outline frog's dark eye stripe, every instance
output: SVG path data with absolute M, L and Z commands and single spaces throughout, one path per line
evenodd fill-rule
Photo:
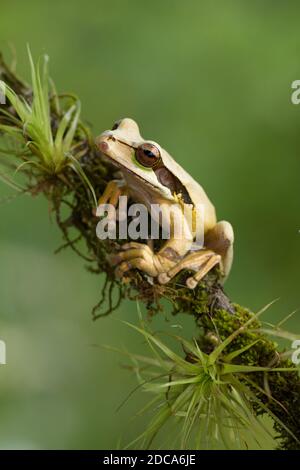
M 137 148 L 135 153 L 137 161 L 143 166 L 147 168 L 152 168 L 156 166 L 160 161 L 161 159 L 161 155 L 159 149 L 154 145 L 150 143 L 143 143 Z
M 186 188 L 176 176 L 172 174 L 170 170 L 168 170 L 164 165 L 155 169 L 154 170 L 157 178 L 160 183 L 164 186 L 170 189 L 171 193 L 174 193 L 181 196 L 183 200 L 186 204 L 193 204 L 193 203 Z

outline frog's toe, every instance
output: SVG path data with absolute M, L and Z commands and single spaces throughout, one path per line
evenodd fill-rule
M 121 259 L 118 255 L 114 254 L 115 255 L 112 255 L 108 257 L 109 263 L 113 266 L 115 266 L 120 263 Z
M 115 270 L 115 273 L 116 277 L 121 278 L 124 274 L 127 271 L 131 269 L 131 264 L 128 262 L 121 262 L 123 263 L 119 264 Z
M 171 279 L 171 278 L 168 274 L 164 272 L 165 273 L 160 273 L 158 276 L 158 280 L 160 284 L 164 284 L 168 283 Z
M 190 289 L 194 289 L 197 285 L 212 268 L 217 265 L 220 264 L 221 260 L 221 256 L 217 254 L 213 254 L 210 258 L 206 263 L 204 263 L 194 275 L 194 276 L 190 277 L 186 280 L 186 284 Z
M 195 289 L 196 285 L 197 287 L 198 281 L 192 277 L 189 277 L 186 281 L 186 286 L 190 289 Z

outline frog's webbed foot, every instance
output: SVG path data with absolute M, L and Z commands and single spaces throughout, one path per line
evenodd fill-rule
M 165 272 L 171 268 L 175 263 L 169 259 L 158 254 L 154 254 L 153 250 L 148 245 L 136 242 L 130 242 L 122 245 L 122 250 L 111 258 L 111 263 L 117 266 L 116 274 L 121 277 L 129 270 L 134 268 L 138 269 L 152 277 L 157 277 L 160 273 Z
M 195 274 L 187 279 L 186 282 L 187 287 L 194 289 L 204 276 L 215 266 L 220 263 L 222 257 L 211 250 L 207 250 L 203 249 L 203 250 L 191 253 L 187 255 L 173 267 L 168 271 L 164 273 L 160 274 L 158 278 L 160 283 L 164 284 L 168 282 L 182 270 L 187 269 L 195 271 Z

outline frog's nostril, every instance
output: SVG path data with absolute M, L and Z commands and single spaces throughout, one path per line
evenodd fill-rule
M 100 141 L 98 144 L 99 149 L 103 152 L 106 152 L 109 148 L 109 146 L 107 142 L 105 141 Z

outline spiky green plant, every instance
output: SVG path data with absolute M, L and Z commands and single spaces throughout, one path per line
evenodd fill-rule
M 175 427 L 175 440 L 181 449 L 248 448 L 249 438 L 260 446 L 260 441 L 274 436 L 260 415 L 267 414 L 279 426 L 283 428 L 299 444 L 298 439 L 288 427 L 272 412 L 270 407 L 260 396 L 276 401 L 268 392 L 258 385 L 255 376 L 265 374 L 272 374 L 295 371 L 296 367 L 264 367 L 246 364 L 239 359 L 260 341 L 264 341 L 263 335 L 243 347 L 231 348 L 237 337 L 254 331 L 252 325 L 265 309 L 252 316 L 238 329 L 221 342 L 209 353 L 203 351 L 196 339 L 192 342 L 177 335 L 172 338 L 181 345 L 185 353 L 185 358 L 181 357 L 153 332 L 149 329 L 149 325 L 142 321 L 140 327 L 126 323 L 132 328 L 139 332 L 146 340 L 153 354 L 153 358 L 127 353 L 133 362 L 133 369 L 136 373 L 142 390 L 155 396 L 141 412 L 154 411 L 154 416 L 143 433 L 129 444 L 129 448 L 139 443 L 142 448 L 149 448 L 157 435 L 172 418 L 178 421 Z M 283 332 L 271 328 L 272 335 L 281 336 Z M 177 444 L 172 441 L 172 447 Z
M 86 153 L 86 141 L 90 147 L 92 140 L 90 131 L 80 120 L 81 103 L 76 96 L 71 94 L 59 96 L 56 91 L 55 87 L 49 76 L 47 55 L 42 56 L 35 65 L 28 45 L 28 52 L 31 74 L 31 92 L 29 96 L 19 95 L 5 82 L 0 80 L 0 88 L 9 102 L 9 107 L 0 106 L 0 114 L 4 119 L 0 119 L 0 133 L 9 138 L 14 144 L 13 148 L 0 149 L 0 153 L 13 156 L 23 161 L 15 167 L 15 171 L 24 170 L 29 166 L 36 169 L 29 174 L 38 186 L 52 176 L 57 177 L 66 184 L 68 177 L 66 170 L 70 169 L 77 174 L 87 189 L 91 197 L 92 204 L 97 205 L 97 200 L 94 189 L 79 161 Z M 26 189 L 20 187 L 11 175 L 1 172 L 0 178 L 15 189 L 26 191 Z M 63 98 L 68 98 L 68 102 L 61 106 L 61 102 Z
M 26 146 L 37 159 L 35 160 L 29 158 L 21 165 L 31 164 L 35 165 L 43 171 L 54 174 L 60 172 L 65 165 L 69 163 L 67 156 L 72 154 L 72 146 L 80 115 L 80 101 L 76 99 L 74 103 L 65 111 L 53 136 L 49 100 L 49 85 L 48 56 L 43 56 L 35 67 L 29 48 L 28 52 L 31 70 L 32 90 L 32 97 L 25 98 L 17 95 L 15 91 L 6 83 L 0 81 L 0 85 L 16 113 L 15 117 L 7 111 L 2 109 L 2 113 L 12 120 L 15 126 L 0 124 L 0 130 L 8 133 L 19 140 L 25 138 Z

